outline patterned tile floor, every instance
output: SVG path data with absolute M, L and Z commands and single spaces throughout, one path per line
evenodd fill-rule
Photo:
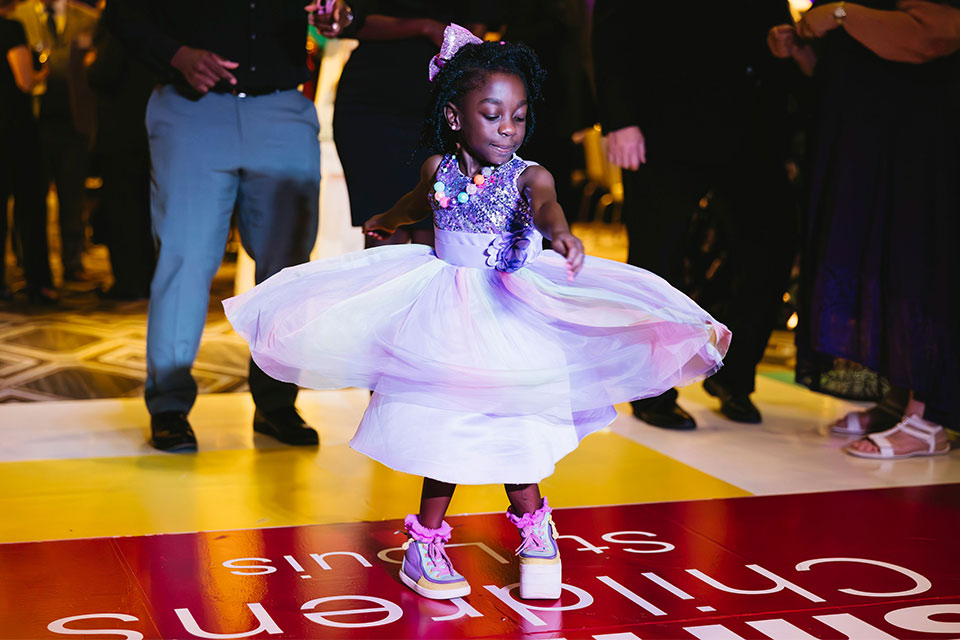
M 86 257 L 86 266 L 92 281 L 62 286 L 60 304 L 55 307 L 30 306 L 19 296 L 10 302 L 0 302 L 0 402 L 129 397 L 142 396 L 145 372 L 146 301 L 120 303 L 102 300 L 96 292 L 101 283 L 109 281 L 109 268 L 104 247 L 93 247 Z M 214 280 L 207 321 L 194 371 L 201 393 L 245 391 L 248 359 L 245 343 L 233 332 L 223 315 L 218 301 L 233 294 L 235 262 L 225 261 Z
M 86 255 L 86 267 L 91 278 L 90 282 L 65 284 L 61 289 L 61 302 L 55 307 L 29 306 L 20 295 L 10 302 L 0 302 L 0 403 L 11 402 L 136 397 L 143 393 L 145 371 L 146 301 L 118 303 L 101 299 L 96 292 L 100 285 L 111 281 L 105 247 L 95 246 Z M 213 282 L 207 319 L 199 353 L 193 371 L 201 393 L 246 391 L 248 357 L 245 343 L 231 328 L 223 315 L 220 300 L 233 295 L 238 262 L 226 259 Z M 772 336 L 762 373 L 789 378 L 793 355 L 792 334 L 783 330 Z M 610 229 L 582 226 L 577 231 L 583 236 L 591 254 L 623 259 L 622 248 Z M 12 262 L 7 268 L 17 271 Z

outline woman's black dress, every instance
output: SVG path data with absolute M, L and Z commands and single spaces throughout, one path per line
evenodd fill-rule
M 914 391 L 928 406 L 926 417 L 945 426 L 960 427 L 956 397 L 960 384 L 960 350 L 958 346 L 958 278 L 960 274 L 960 250 L 956 249 L 960 203 L 960 53 L 920 65 L 885 61 L 849 36 L 842 28 L 826 36 L 815 73 L 821 99 L 812 166 L 810 203 L 803 265 L 803 306 L 798 335 L 798 380 L 816 389 L 826 356 L 849 359 L 884 375 L 894 384 Z M 894 9 L 894 1 L 867 2 L 879 9 Z

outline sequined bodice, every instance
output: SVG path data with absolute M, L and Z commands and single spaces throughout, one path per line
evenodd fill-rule
M 517 156 L 492 170 L 479 185 L 472 179 L 462 174 L 455 155 L 444 155 L 435 176 L 436 184 L 430 195 L 430 202 L 434 215 L 434 223 L 437 228 L 446 231 L 481 233 L 491 233 L 514 232 L 533 226 L 533 213 L 528 202 L 520 193 L 517 186 L 518 177 L 531 163 L 523 160 Z M 442 198 L 437 197 L 438 192 L 442 194 Z

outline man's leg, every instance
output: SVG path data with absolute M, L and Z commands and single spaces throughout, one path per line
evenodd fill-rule
M 44 170 L 48 185 L 51 180 L 56 185 L 60 239 L 60 251 L 64 280 L 72 280 L 83 272 L 82 255 L 85 248 L 85 227 L 82 219 L 86 165 L 86 139 L 73 130 L 72 124 L 67 120 L 55 117 L 41 118 L 39 124 Z
M 285 267 L 306 262 L 317 237 L 320 170 L 319 126 L 314 104 L 294 90 L 244 99 L 239 104 L 241 123 L 244 132 L 243 167 L 238 206 L 238 223 L 244 247 L 256 263 L 256 283 L 261 282 Z M 293 408 L 297 393 L 296 385 L 275 380 L 267 375 L 251 359 L 249 385 L 258 411 L 255 428 L 290 444 L 317 444 L 316 432 L 305 428 Z
M 238 129 L 233 96 L 210 94 L 195 102 L 184 98 L 167 85 L 155 91 L 148 106 L 147 119 L 153 165 L 151 199 L 153 229 L 158 248 L 157 268 L 152 283 L 148 317 L 146 402 L 151 415 L 190 412 L 198 389 L 190 371 L 198 350 L 208 306 L 210 284 L 222 259 L 239 182 L 236 164 Z
M 635 172 L 626 170 L 623 175 L 624 191 L 624 218 L 629 240 L 628 264 L 652 271 L 678 288 L 682 288 L 682 267 L 691 218 L 699 200 L 705 193 L 708 186 L 693 170 L 677 167 L 660 167 L 648 165 Z M 659 427 L 678 430 L 688 430 L 697 427 L 694 419 L 676 403 L 678 391 L 670 389 L 659 396 L 639 400 L 631 403 L 635 415 L 646 422 Z
M 12 148 L 17 149 L 17 158 L 10 170 L 14 200 L 14 227 L 19 237 L 28 296 L 39 302 L 54 302 L 52 273 L 50 266 L 47 233 L 46 197 L 48 185 L 44 181 L 41 169 L 41 156 L 35 131 L 23 133 L 19 143 Z M 6 198 L 0 195 L 3 217 L 6 217 Z M 4 238 L 6 234 L 0 234 L 0 238 Z
M 775 326 L 794 260 L 798 220 L 796 206 L 789 198 L 789 186 L 784 172 L 772 161 L 768 167 L 759 167 L 752 171 L 745 167 L 741 176 L 720 187 L 729 195 L 731 218 L 734 228 L 730 257 L 734 277 L 733 288 L 714 314 L 730 328 L 735 337 L 724 360 L 724 366 L 704 384 L 705 389 L 721 400 L 721 413 L 738 422 L 755 423 L 761 421 L 761 415 L 749 398 L 755 387 L 756 369 L 763 356 L 771 334 Z
M 85 184 L 87 171 L 88 141 L 87 137 L 74 131 L 72 127 L 65 130 L 62 145 L 59 170 L 55 178 L 58 198 L 63 262 L 65 269 L 65 278 L 81 276 L 84 272 L 82 257 L 86 248 L 86 224 L 83 218 L 85 195 Z
M 695 169 L 681 166 L 656 166 L 644 165 L 637 172 L 623 171 L 624 203 L 623 217 L 629 237 L 628 263 L 651 271 L 667 280 L 674 287 L 682 289 L 683 261 L 688 239 L 691 220 L 700 200 L 711 186 Z
M 153 270 L 155 265 L 154 244 L 151 232 L 150 215 L 150 162 L 145 149 L 143 157 L 138 153 L 119 154 L 112 152 L 104 158 L 102 171 L 104 184 L 103 206 L 109 230 L 106 240 L 114 281 L 109 295 L 117 299 L 148 297 Z

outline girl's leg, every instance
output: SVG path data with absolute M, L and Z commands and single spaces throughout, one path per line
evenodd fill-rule
M 506 517 L 518 528 L 521 540 L 517 553 L 520 564 L 520 598 L 525 599 L 555 599 L 560 598 L 562 574 L 560 555 L 556 542 L 557 532 L 552 520 L 551 511 L 546 499 L 541 498 L 539 484 L 504 484 L 511 505 Z
M 443 547 L 451 538 L 451 526 L 442 520 L 457 485 L 442 482 L 428 478 L 424 478 L 419 516 L 409 515 L 405 518 L 405 528 L 409 538 L 403 547 L 405 553 L 399 575 L 402 582 L 420 595 L 434 599 L 449 599 L 466 596 L 470 593 L 470 586 L 461 574 L 456 572 Z
M 504 485 L 513 513 L 518 516 L 534 512 L 542 506 L 542 501 L 538 483 L 531 484 L 506 484 Z
M 424 477 L 418 519 L 422 526 L 432 529 L 440 528 L 456 487 L 456 485 L 435 480 Z

